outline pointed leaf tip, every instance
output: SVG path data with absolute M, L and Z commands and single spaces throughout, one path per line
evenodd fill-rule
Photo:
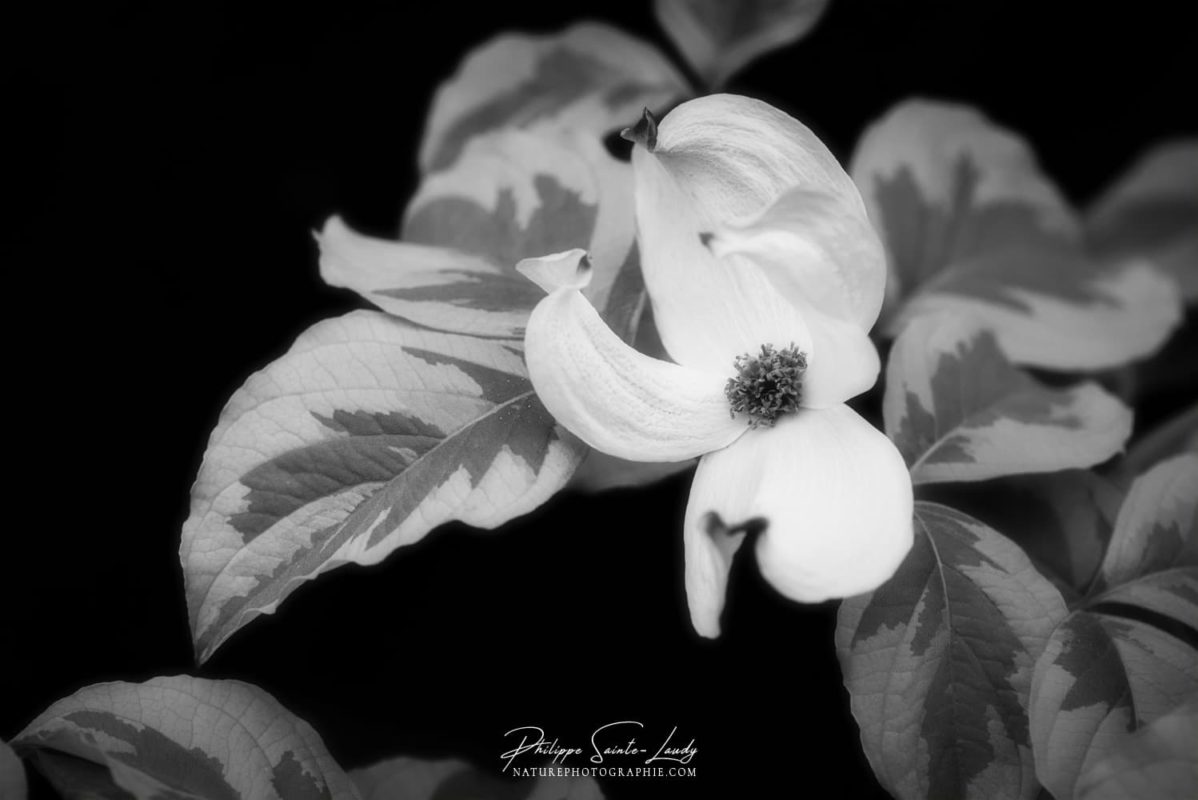
M 650 153 L 655 151 L 657 140 L 657 121 L 650 110 L 646 106 L 643 110 L 642 118 L 633 126 L 622 130 L 620 136 L 624 139 L 633 143 L 643 145 Z

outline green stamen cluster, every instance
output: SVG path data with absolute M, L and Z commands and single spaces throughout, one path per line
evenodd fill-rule
M 807 367 L 806 356 L 792 343 L 789 347 L 776 351 L 772 345 L 762 345 L 760 356 L 742 355 L 734 360 L 737 376 L 728 380 L 724 391 L 730 403 L 732 417 L 741 412 L 749 417 L 749 426 L 753 428 L 773 426 L 779 417 L 797 410 L 802 396 L 802 380 Z

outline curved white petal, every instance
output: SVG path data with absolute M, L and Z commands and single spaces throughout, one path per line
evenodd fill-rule
M 886 268 L 880 240 L 867 219 L 850 214 L 838 199 L 829 195 L 796 190 L 786 193 L 758 219 L 744 226 L 732 226 L 718 232 L 708 243 L 713 253 L 723 259 L 740 253 L 754 260 L 777 290 L 799 311 L 808 329 L 811 345 L 804 385 L 803 406 L 819 409 L 839 404 L 873 387 L 881 368 L 878 353 L 867 333 L 880 311 Z
M 835 406 L 870 389 L 876 383 L 881 365 L 876 347 L 868 335 L 854 323 L 834 318 L 808 306 L 803 311 L 812 343 L 806 372 L 804 376 L 801 403 L 805 408 L 820 409 Z
M 732 446 L 703 458 L 691 498 L 688 520 L 701 520 L 706 512 L 716 511 L 730 527 L 758 518 L 764 530 L 757 542 L 757 557 L 763 575 L 779 592 L 794 600 L 811 603 L 870 591 L 891 577 L 911 546 L 913 501 L 911 480 L 901 456 L 890 441 L 848 407 L 841 406 L 817 411 L 804 411 L 780 421 L 775 427 L 750 430 Z
M 700 635 L 714 639 L 720 632 L 720 618 L 725 602 L 725 595 L 732 559 L 742 543 L 754 515 L 754 490 L 760 481 L 760 465 L 731 459 L 726 455 L 737 448 L 733 447 L 702 457 L 693 479 L 684 525 L 685 584 L 692 625 Z M 728 467 L 730 463 L 737 469 L 730 473 Z
M 869 330 L 876 320 L 881 307 L 886 276 L 886 261 L 880 237 L 867 219 L 855 212 L 854 204 L 837 195 L 800 188 L 788 191 L 758 217 L 745 224 L 728 226 L 717 231 L 709 244 L 713 253 L 720 257 L 737 252 L 754 257 L 780 292 L 797 304 L 812 304 L 831 316 L 855 322 L 863 330 Z
M 563 288 L 583 290 L 589 286 L 594 274 L 587 252 L 578 248 L 566 251 L 523 260 L 516 264 L 516 270 L 535 283 L 547 293 Z
M 576 288 L 559 288 L 538 304 L 528 321 L 525 339 L 525 358 L 532 383 L 544 405 L 559 422 L 591 446 L 607 454 L 634 461 L 681 461 L 728 445 L 746 430 L 746 423 L 733 419 L 723 387 L 728 376 L 690 368 L 647 357 L 621 341 Z
M 761 217 L 783 194 L 795 189 L 826 196 L 828 206 L 867 225 L 864 206 L 854 185 L 824 145 L 803 124 L 762 102 L 730 95 L 713 95 L 683 104 L 666 116 L 657 129 L 653 150 L 638 145 L 633 153 L 638 231 L 646 283 L 662 340 L 670 354 L 680 363 L 724 371 L 736 355 L 757 350 L 763 344 L 801 344 L 805 333 L 800 315 L 756 259 L 738 251 L 718 260 L 706 245 L 710 234 Z M 795 279 L 802 283 L 839 280 L 834 270 L 812 269 Z M 862 283 L 880 282 L 864 294 L 881 293 L 882 270 L 869 267 Z M 821 249 L 827 240 L 817 236 L 805 252 Z M 816 286 L 810 291 L 820 295 L 825 289 Z

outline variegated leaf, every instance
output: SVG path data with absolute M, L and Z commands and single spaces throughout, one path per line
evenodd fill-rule
M 737 2 L 722 0 L 655 0 L 654 9 L 658 21 L 709 89 L 718 89 L 731 76 L 760 56 L 801 39 L 816 25 L 829 0 L 741 0 Z
M 885 329 L 893 336 L 912 318 L 950 310 L 981 321 L 996 337 L 1006 355 L 1016 362 L 1058 369 L 1097 369 L 1119 365 L 1155 352 L 1178 324 L 1182 310 L 1174 282 L 1146 264 L 1108 261 L 1101 266 L 1086 253 L 1077 220 L 1057 189 L 1042 175 L 1026 142 L 969 107 L 913 99 L 897 106 L 867 130 L 854 155 L 851 172 L 884 239 L 890 266 Z
M 1138 577 L 1174 567 L 1198 566 L 1198 454 L 1184 454 L 1160 463 L 1134 482 L 1120 510 L 1113 535 L 1101 568 L 1102 582 L 1108 586 L 1115 586 Z
M 25 800 L 27 796 L 27 783 L 23 763 L 8 744 L 0 740 L 0 798 L 7 800 Z
M 1082 610 L 1072 613 L 1053 633 L 1035 669 L 1031 698 L 1031 732 L 1038 780 L 1059 800 L 1069 800 L 1077 795 L 1079 776 L 1113 752 L 1135 727 L 1150 723 L 1198 688 L 1198 663 L 1193 650 L 1177 639 L 1147 624 Z
M 599 309 L 604 307 L 622 266 L 633 259 L 634 227 L 629 166 L 610 157 L 599 143 L 570 132 L 501 131 L 472 141 L 451 168 L 426 177 L 406 211 L 401 242 L 359 236 L 334 217 L 319 235 L 321 275 L 328 284 L 353 289 L 387 312 L 429 328 L 486 337 L 521 338 L 527 317 L 544 292 L 514 270 L 519 260 L 577 248 L 589 250 L 594 271 L 588 294 Z
M 919 501 L 915 511 L 916 540 L 909 555 L 892 579 L 871 594 L 847 599 L 841 606 L 836 637 L 838 653 L 867 756 L 880 782 L 897 798 L 1032 798 L 1037 791 L 1028 736 L 1027 705 L 1033 667 L 1056 623 L 1066 615 L 1065 604 L 1056 589 L 1036 571 L 1022 551 L 1000 534 L 964 514 L 939 505 Z
M 906 327 L 894 345 L 887 368 L 884 407 L 885 429 L 909 463 L 915 483 L 983 480 L 999 476 L 1093 466 L 1121 451 L 1131 430 L 1132 412 L 1117 399 L 1090 381 L 1067 389 L 1050 389 L 1008 363 L 992 334 L 959 317 L 938 315 L 915 319 Z
M 1090 210 L 1086 223 L 1091 247 L 1102 258 L 1117 261 L 1146 259 L 1176 278 L 1188 304 L 1198 301 L 1198 139 L 1168 141 L 1147 152 Z
M 1198 628 L 1198 566 L 1188 566 L 1162 570 L 1116 586 L 1093 597 L 1089 604 L 1099 607 L 1106 603 L 1116 603 L 1145 609 L 1182 624 Z
M 686 81 L 656 48 L 609 26 L 588 21 L 551 35 L 503 34 L 481 45 L 465 58 L 456 74 L 436 90 L 419 153 L 420 168 L 426 172 L 445 168 L 455 161 L 471 138 L 497 129 L 548 126 L 585 131 L 598 141 L 607 133 L 632 124 L 643 108 L 661 109 L 691 93 Z
M 552 776 L 516 780 L 497 776 L 478 769 L 459 759 L 430 761 L 406 757 L 397 757 L 385 760 L 368 767 L 352 771 L 350 775 L 364 800 L 425 800 L 491 798 L 506 800 L 602 800 L 603 794 L 593 778 Z
M 154 678 L 142 684 L 106 683 L 89 686 L 51 706 L 14 739 L 14 746 L 22 753 L 49 752 L 51 759 L 36 759 L 40 767 L 51 769 L 61 766 L 69 772 L 68 786 L 104 797 L 133 797 L 142 800 L 296 800 L 300 799 L 355 800 L 358 796 L 351 782 L 332 759 L 317 733 L 259 688 L 237 681 L 217 681 L 180 676 Z M 89 764 L 107 768 L 112 783 L 105 785 L 104 774 Z
M 1192 800 L 1198 796 L 1198 696 L 1192 696 L 1179 706 L 1124 739 L 1106 756 L 1096 761 L 1080 778 L 1077 785 L 1077 800 L 1127 800 L 1131 798 L 1150 798 L 1154 800 Z
M 270 613 L 301 583 L 345 563 L 375 564 L 397 548 L 418 540 L 433 528 L 452 519 L 489 529 L 537 507 L 565 484 L 582 454 L 582 445 L 556 425 L 534 395 L 519 350 L 501 342 L 418 330 L 377 312 L 358 312 L 317 324 L 299 337 L 288 353 L 252 377 L 230 399 L 211 438 L 192 496 L 191 514 L 184 526 L 181 552 L 194 640 L 200 659 L 206 658 L 230 635 L 259 614 Z

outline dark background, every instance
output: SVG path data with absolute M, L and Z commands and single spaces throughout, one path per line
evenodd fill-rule
M 595 725 L 626 718 L 697 740 L 697 780 L 604 783 L 608 797 L 731 796 L 733 787 L 786 787 L 793 795 L 881 796 L 864 761 L 831 644 L 835 606 L 802 607 L 779 600 L 760 580 L 750 555 L 737 560 L 723 638 L 711 644 L 691 633 L 681 582 L 681 524 L 689 478 L 593 497 L 561 496 L 533 515 L 486 534 L 451 525 L 373 569 L 345 567 L 296 592 L 277 615 L 252 622 L 200 670 L 192 663 L 177 546 L 189 492 L 209 433 L 229 393 L 313 322 L 361 306 L 355 296 L 320 285 L 311 231 L 336 212 L 362 231 L 392 236 L 415 181 L 416 147 L 430 93 L 471 48 L 502 29 L 553 30 L 585 16 L 607 19 L 665 46 L 647 4 L 418 4 L 341 2 L 321 7 L 116 3 L 103 10 L 61 9 L 7 19 L 5 41 L 8 194 L 18 208 L 7 239 L 9 508 L 2 602 L 5 680 L 0 695 L 0 736 L 8 739 L 51 702 L 89 683 L 185 673 L 253 681 L 315 726 L 338 761 L 349 769 L 392 755 L 461 756 L 496 767 L 508 728 L 535 723 L 566 740 L 585 740 Z M 1082 203 L 1122 171 L 1145 146 L 1169 136 L 1198 131 L 1191 85 L 1196 24 L 1193 3 L 1138 2 L 1109 13 L 1093 3 L 835 2 L 807 41 L 754 63 L 730 88 L 771 100 L 807 122 L 845 159 L 864 124 L 912 93 L 970 101 L 1031 139 L 1047 171 Z

